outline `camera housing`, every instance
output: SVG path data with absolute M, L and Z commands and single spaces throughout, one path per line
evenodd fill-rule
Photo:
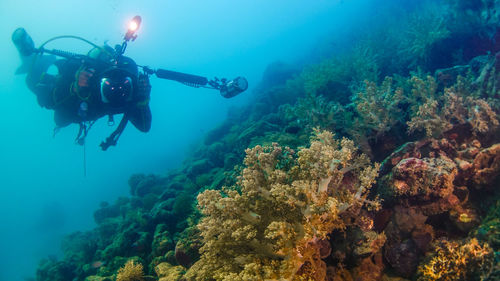
M 246 78 L 240 76 L 223 84 L 220 89 L 220 94 L 225 98 L 231 98 L 247 90 L 248 86 L 248 82 Z

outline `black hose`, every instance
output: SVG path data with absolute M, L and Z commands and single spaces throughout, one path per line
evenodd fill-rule
M 46 44 L 47 44 L 52 41 L 59 39 L 68 38 L 77 39 L 87 43 L 91 45 L 96 48 L 102 48 L 88 40 L 78 36 L 68 35 L 61 35 L 63 36 L 58 36 L 51 38 L 43 43 L 40 47 L 41 50 Z

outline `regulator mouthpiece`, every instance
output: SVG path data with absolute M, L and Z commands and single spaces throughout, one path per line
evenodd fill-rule
M 247 90 L 248 86 L 248 81 L 243 77 L 238 77 L 234 79 L 233 79 L 222 85 L 220 89 L 220 93 L 223 97 L 227 98 L 231 98 Z
M 137 37 L 136 32 L 140 27 L 141 21 L 142 21 L 141 17 L 137 15 L 129 22 L 129 24 L 127 32 L 124 37 L 125 42 L 126 41 L 130 41 L 130 40 L 134 41 Z

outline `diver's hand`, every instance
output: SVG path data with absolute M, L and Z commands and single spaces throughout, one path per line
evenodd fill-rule
M 95 71 L 95 69 L 89 68 L 90 69 L 85 69 L 81 70 L 78 74 L 78 87 L 80 88 L 84 88 L 89 87 L 89 82 L 90 78 L 94 75 Z

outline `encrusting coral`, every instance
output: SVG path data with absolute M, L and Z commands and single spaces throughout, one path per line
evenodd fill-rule
M 330 132 L 317 130 L 309 148 L 303 148 L 297 153 L 290 149 L 280 147 L 276 144 L 266 147 L 257 146 L 246 150 L 245 168 L 242 172 L 237 185 L 222 191 L 208 190 L 198 196 L 199 206 L 204 216 L 199 224 L 204 244 L 201 249 L 201 259 L 190 268 L 186 277 L 191 280 L 326 280 L 326 264 L 321 260 L 330 254 L 330 245 L 327 239 L 333 230 L 342 230 L 355 221 L 362 221 L 360 211 L 362 207 L 379 208 L 378 200 L 368 201 L 368 192 L 378 173 L 379 164 L 372 164 L 366 155 L 359 153 L 353 142 L 347 139 L 335 140 Z

